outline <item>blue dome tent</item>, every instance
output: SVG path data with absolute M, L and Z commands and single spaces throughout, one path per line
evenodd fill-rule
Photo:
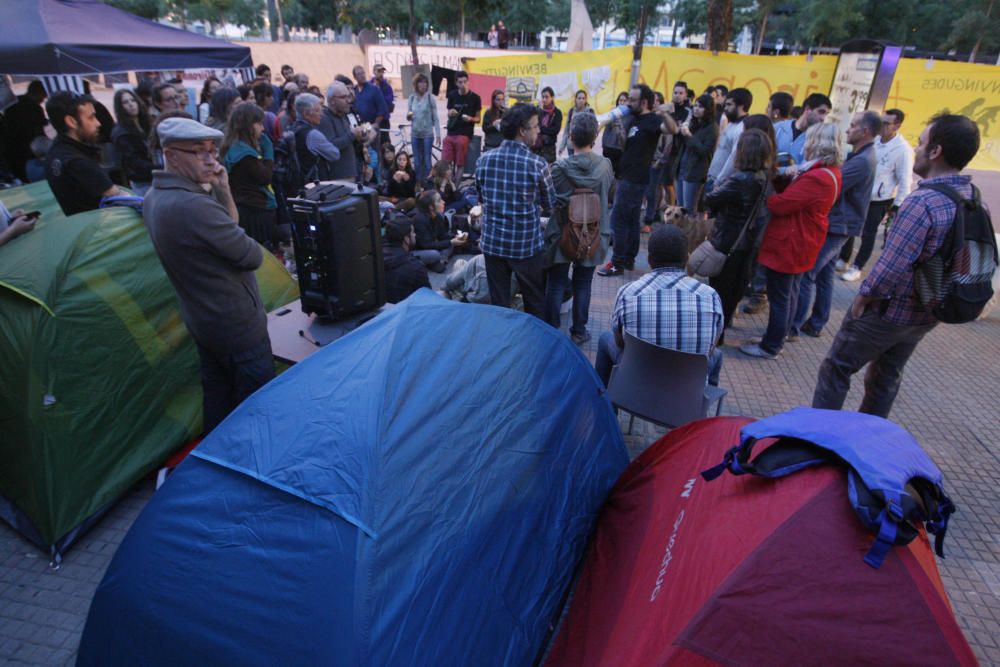
M 628 461 L 615 415 L 591 366 L 563 334 L 534 318 L 511 310 L 450 302 L 423 290 L 358 330 L 323 349 L 255 393 L 199 446 L 148 504 L 121 545 L 94 598 L 79 650 L 79 664 L 408 665 L 524 665 L 538 659 L 605 497 Z

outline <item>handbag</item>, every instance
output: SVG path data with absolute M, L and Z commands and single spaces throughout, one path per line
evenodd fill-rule
M 734 249 L 739 246 L 749 228 L 751 222 L 755 220 L 766 191 L 765 187 L 756 201 L 747 219 L 744 223 L 737 238 L 732 245 L 728 253 L 724 253 L 715 248 L 710 239 L 706 239 L 690 254 L 687 265 L 688 272 L 693 275 L 701 275 L 709 278 L 718 276 L 722 271 L 725 264 Z

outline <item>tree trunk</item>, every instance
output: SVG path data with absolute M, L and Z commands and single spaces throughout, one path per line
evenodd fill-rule
M 273 43 L 278 41 L 278 27 L 276 5 L 275 0 L 267 0 L 267 11 L 270 39 Z
M 754 51 L 754 55 L 759 55 L 762 49 L 762 46 L 767 26 L 769 14 L 765 13 L 761 22 L 758 33 L 757 42 Z
M 417 32 L 415 10 L 414 0 L 409 0 L 408 4 L 409 10 L 409 41 L 411 49 L 411 64 L 415 66 L 419 64 L 417 50 Z
M 645 35 L 648 18 L 648 8 L 645 0 L 644 0 L 640 6 L 635 42 L 633 49 L 633 56 L 632 69 L 630 79 L 630 86 L 636 85 L 638 81 Z
M 708 0 L 707 19 L 708 24 L 707 47 L 714 52 L 727 52 L 732 32 L 733 6 L 732 0 Z
M 676 14 L 677 7 L 679 3 L 679 0 L 675 0 L 671 7 L 671 18 L 672 28 L 671 47 L 677 47 L 678 24 Z
M 461 0 L 459 5 L 460 17 L 460 32 L 458 38 L 458 46 L 461 47 L 464 45 L 465 19 L 465 0 Z
M 282 40 L 286 42 L 290 41 L 288 27 L 284 24 L 281 6 L 281 0 L 274 0 L 275 7 L 279 31 L 280 31 Z
M 974 63 L 979 49 L 981 46 L 984 32 L 980 31 L 978 38 L 970 54 L 969 61 L 970 63 Z M 986 13 L 986 23 L 988 23 L 995 1 L 996 0 L 990 0 Z

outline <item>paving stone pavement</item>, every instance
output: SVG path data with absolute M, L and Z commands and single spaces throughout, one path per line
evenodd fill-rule
M 994 317 L 964 326 L 940 326 L 925 338 L 907 367 L 902 388 L 891 417 L 912 432 L 928 450 L 945 474 L 946 487 L 959 508 L 948 531 L 947 558 L 937 562 L 959 623 L 982 664 L 1000 667 L 1000 511 L 1000 425 L 996 418 L 1000 379 L 994 365 L 1000 357 L 1000 308 Z M 153 481 L 143 480 L 67 553 L 60 570 L 50 570 L 47 557 L 4 524 L 0 524 L 0 664 L 66 665 L 73 663 L 90 600 L 117 546 L 153 493 Z M 832 321 L 821 338 L 789 343 L 777 361 L 751 360 L 738 352 L 737 345 L 760 335 L 766 324 L 766 312 L 754 316 L 738 315 L 727 338 L 721 384 L 730 390 L 722 413 L 762 417 L 810 402 L 818 365 L 829 347 L 833 334 L 858 286 L 836 281 Z M 599 333 L 607 328 L 617 288 L 640 274 L 632 271 L 623 277 L 606 278 L 595 275 L 590 323 L 593 339 L 583 350 L 593 361 Z M 662 435 L 664 431 L 637 419 L 633 435 L 625 439 L 633 457 Z M 861 400 L 860 377 L 854 382 L 846 407 L 855 409 Z M 648 268 L 640 256 L 639 269 Z

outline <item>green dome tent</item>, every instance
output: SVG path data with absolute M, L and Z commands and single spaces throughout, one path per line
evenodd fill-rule
M 133 209 L 115 208 L 64 217 L 46 182 L 0 192 L 0 199 L 9 209 L 40 210 L 43 215 L 34 230 L 0 247 L 0 461 L 0 516 L 31 541 L 49 550 L 55 558 L 135 482 L 150 472 L 201 429 L 201 393 L 197 350 L 181 319 L 175 294 L 161 266 L 140 216 Z M 257 276 L 266 309 L 271 310 L 298 297 L 297 287 L 283 266 L 268 252 Z

